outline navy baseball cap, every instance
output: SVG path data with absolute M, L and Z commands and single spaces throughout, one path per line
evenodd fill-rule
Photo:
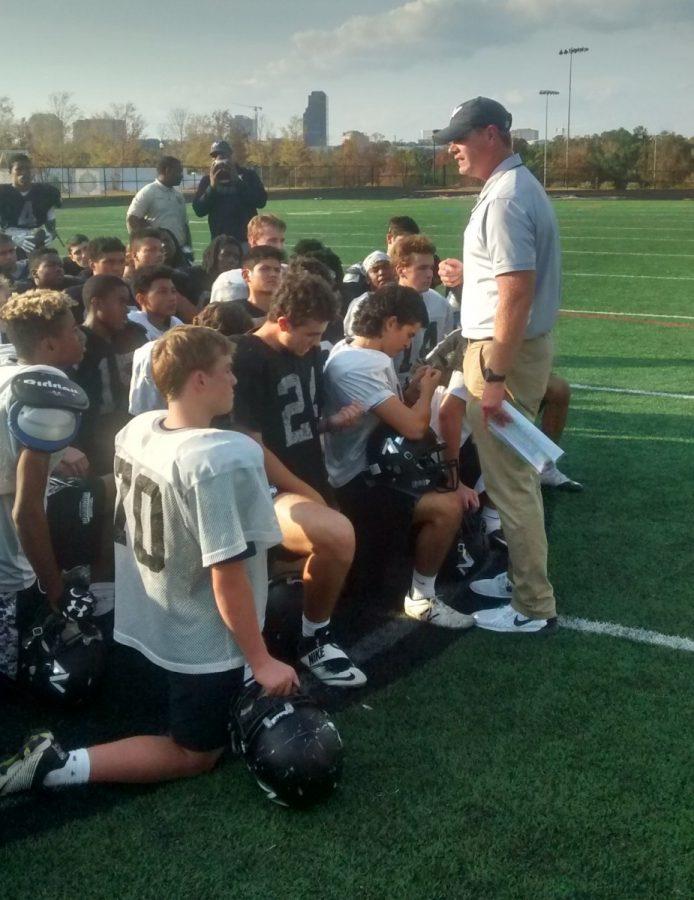
M 210 156 L 215 157 L 218 155 L 232 156 L 232 149 L 228 142 L 222 140 L 220 141 L 216 141 L 212 143 L 210 151 Z
M 464 139 L 473 129 L 493 125 L 503 132 L 509 132 L 512 121 L 512 116 L 500 103 L 489 98 L 478 97 L 458 105 L 452 112 L 449 126 L 433 133 L 436 143 L 444 143 Z

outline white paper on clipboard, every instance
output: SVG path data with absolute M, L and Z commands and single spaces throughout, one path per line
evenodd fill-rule
M 509 415 L 512 420 L 504 425 L 500 425 L 493 420 L 489 420 L 489 430 L 500 440 L 508 446 L 539 473 L 551 463 L 555 463 L 565 452 L 549 438 L 515 407 L 505 400 L 501 403 L 503 411 Z

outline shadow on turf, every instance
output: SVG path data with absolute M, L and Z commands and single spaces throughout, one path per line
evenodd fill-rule
M 166 716 L 165 680 L 160 671 L 136 651 L 114 644 L 102 692 L 92 706 L 84 710 L 67 711 L 41 706 L 32 698 L 13 689 L 4 688 L 0 726 L 3 755 L 19 745 L 29 731 L 48 728 L 52 729 L 64 747 L 71 748 L 103 742 L 141 733 L 163 733 Z M 161 785 L 95 785 L 38 795 L 23 795 L 7 798 L 0 807 L 4 814 L 0 823 L 0 846 L 52 831 L 75 819 L 89 817 L 130 802 L 131 798 L 157 792 Z M 371 692 L 377 691 L 419 669 L 456 641 L 471 636 L 471 631 L 455 631 L 422 625 L 410 631 L 403 629 L 403 636 L 394 644 L 375 652 L 366 665 L 369 681 L 364 689 L 353 691 L 326 688 L 310 677 L 306 686 L 313 697 L 329 711 L 335 712 L 365 700 Z M 335 615 L 335 629 L 346 647 L 402 615 L 402 566 L 396 562 L 393 567 L 401 574 L 392 581 L 399 589 L 376 598 L 363 595 L 359 600 L 342 601 Z M 471 579 L 491 576 L 506 569 L 507 561 L 503 552 L 496 549 L 475 566 L 464 580 L 448 580 L 443 591 L 446 602 L 463 612 L 469 613 L 486 605 L 466 587 Z M 551 522 L 553 508 L 560 499 L 550 494 L 546 499 L 547 521 Z

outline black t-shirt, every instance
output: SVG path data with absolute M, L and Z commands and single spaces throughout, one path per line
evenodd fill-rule
M 61 206 L 61 198 L 59 190 L 53 185 L 41 183 L 33 183 L 24 195 L 12 185 L 0 185 L 0 227 L 6 227 L 36 228 L 46 224 L 49 210 Z
M 276 351 L 252 333 L 238 339 L 233 365 L 238 384 L 235 391 L 234 418 L 238 425 L 260 433 L 264 443 L 291 472 L 325 496 L 327 492 L 327 478 L 318 431 L 318 423 L 323 404 L 322 358 L 320 348 L 314 348 L 302 358 L 286 350 Z
M 256 305 L 246 298 L 229 301 L 246 312 L 247 312 L 253 321 L 253 327 L 256 328 L 263 324 L 267 317 L 267 312 Z
M 112 471 L 113 463 L 115 435 L 129 420 L 128 409 L 128 385 L 123 381 L 116 353 L 112 345 L 86 326 L 81 326 L 86 339 L 84 356 L 80 364 L 74 369 L 73 380 L 82 387 L 89 399 L 89 408 L 83 413 L 76 443 L 87 455 L 92 473 L 98 475 L 106 474 Z

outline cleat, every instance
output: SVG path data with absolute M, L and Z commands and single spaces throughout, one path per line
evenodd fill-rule
M 340 646 L 333 640 L 328 626 L 318 630 L 313 637 L 302 637 L 299 644 L 299 660 L 321 683 L 334 687 L 361 687 L 366 683 L 367 679 L 366 675 L 352 663 Z
M 470 583 L 469 587 L 472 592 L 480 596 L 490 599 L 494 599 L 509 603 L 512 597 L 513 586 L 509 579 L 506 572 L 503 572 L 493 578 L 477 580 Z
M 472 616 L 457 611 L 447 605 L 438 597 L 413 599 L 408 592 L 404 602 L 404 611 L 407 616 L 414 619 L 441 627 L 455 629 L 469 629 L 475 624 Z
M 16 793 L 42 789 L 44 780 L 48 773 L 63 766 L 68 757 L 49 731 L 33 733 L 15 755 L 0 763 L 0 797 Z

